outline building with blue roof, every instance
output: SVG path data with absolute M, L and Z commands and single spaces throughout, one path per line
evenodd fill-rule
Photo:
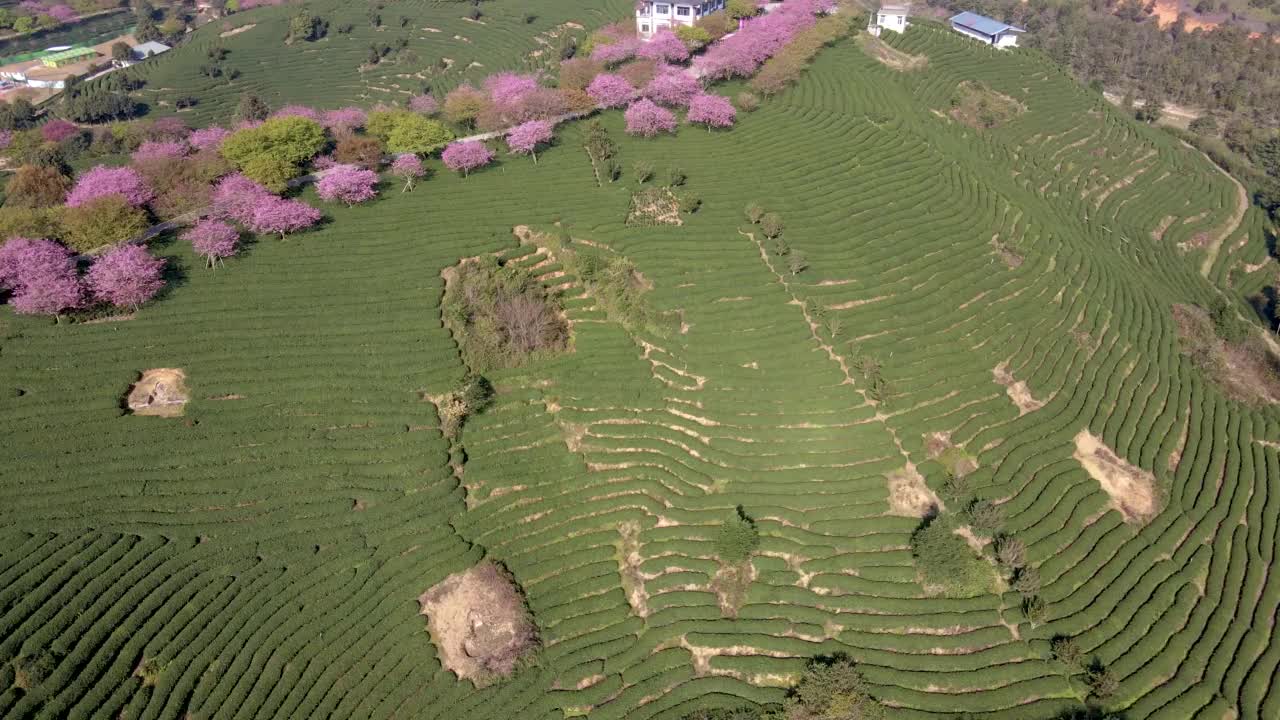
M 998 48 L 1016 47 L 1018 43 L 1018 35 L 1025 33 L 1024 29 L 971 12 L 961 12 L 950 19 L 953 30 Z

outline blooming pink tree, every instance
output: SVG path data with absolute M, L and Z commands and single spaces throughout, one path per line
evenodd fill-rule
M 132 153 L 131 158 L 135 163 L 159 159 L 169 159 L 185 157 L 189 151 L 189 146 L 185 141 L 179 140 L 160 141 L 150 140 L 144 142 Z
M 229 130 L 215 126 L 205 128 L 193 131 L 188 138 L 188 143 L 198 151 L 214 150 L 215 151 L 220 148 L 223 142 L 231 133 Z
M 537 76 L 532 74 L 519 74 L 508 72 L 502 72 L 489 76 L 484 82 L 484 89 L 494 103 L 505 104 L 510 104 L 518 102 L 526 95 L 539 87 Z
M 364 125 L 368 116 L 362 108 L 351 106 L 325 112 L 322 118 L 322 124 L 335 135 L 349 135 Z
M 703 75 L 716 79 L 751 76 L 765 60 L 777 53 L 799 32 L 810 27 L 816 22 L 815 15 L 826 10 L 825 0 L 789 0 L 775 11 L 749 21 L 737 32 L 724 38 L 709 49 L 696 63 Z
M 696 96 L 689 102 L 688 118 L 690 122 L 707 124 L 709 133 L 713 127 L 722 128 L 732 127 L 736 118 L 736 110 L 729 100 L 720 95 L 703 93 Z
M 60 23 L 65 23 L 70 22 L 78 17 L 78 13 L 70 6 L 66 4 L 57 4 L 48 8 L 46 13 Z
M 232 220 L 246 226 L 251 226 L 255 208 L 260 204 L 275 197 L 267 188 L 239 173 L 222 178 L 215 187 L 212 197 L 212 209 L 215 216 Z
M 76 135 L 82 131 L 76 124 L 64 119 L 53 119 L 41 126 L 40 130 L 42 138 L 48 142 L 60 142 Z
M 612 43 L 598 45 L 592 50 L 591 59 L 610 65 L 617 64 L 633 58 L 640 49 L 641 43 L 639 39 L 632 37 L 624 37 Z
M 687 74 L 680 68 L 668 65 L 664 65 L 658 69 L 658 73 L 644 89 L 643 95 L 660 104 L 673 107 L 683 107 L 688 105 L 692 98 L 702 92 L 702 87 L 698 79 Z
M 7 149 L 13 141 L 13 131 L 7 130 L 0 130 L 0 150 Z
M 650 39 L 640 47 L 636 53 L 639 57 L 667 62 L 683 62 L 689 58 L 690 53 L 686 45 L 676 35 L 671 29 L 663 29 L 654 33 Z
M 163 259 L 155 258 L 141 245 L 125 244 L 107 251 L 93 263 L 86 275 L 86 280 L 93 297 L 97 300 L 107 302 L 117 307 L 130 307 L 134 309 L 154 297 L 165 285 L 162 275 L 166 263 Z
M 75 267 L 73 254 L 68 248 L 57 242 L 45 239 L 32 239 L 14 236 L 0 246 L 0 289 L 19 293 L 30 279 L 40 274 L 69 270 L 74 273 Z
M 120 195 L 133 207 L 144 205 L 154 197 L 154 193 L 145 177 L 132 167 L 109 167 L 98 165 L 80 176 L 76 184 L 66 198 L 66 205 L 70 207 L 78 207 L 98 198 L 110 195 Z
M 210 218 L 203 218 L 182 236 L 192 244 L 194 251 L 206 258 L 208 267 L 212 268 L 224 258 L 233 256 L 237 251 L 239 239 L 239 231 L 228 223 Z
M 161 140 L 185 140 L 192 131 L 181 118 L 170 116 L 157 119 L 145 128 L 148 139 Z
M 442 159 L 444 163 L 450 170 L 462 172 L 466 178 L 470 171 L 489 164 L 494 158 L 494 153 L 480 141 L 465 141 L 452 143 L 446 147 L 442 154 Z
M 36 314 L 55 315 L 82 307 L 85 302 L 85 290 L 83 282 L 73 268 L 64 270 L 55 270 L 45 269 L 34 271 L 28 276 L 22 288 L 15 292 L 10 302 L 15 312 L 22 314 Z
M 520 125 L 512 129 L 508 134 L 506 139 L 510 151 L 514 154 L 528 154 L 533 158 L 535 165 L 537 162 L 536 149 L 539 144 L 549 143 L 554 136 L 552 123 L 544 120 L 534 120 Z
M 313 121 L 319 124 L 323 124 L 323 117 L 320 112 L 312 108 L 301 105 L 293 104 L 282 107 L 271 115 L 272 118 L 285 117 L 302 117 Z
M 408 101 L 407 106 L 411 111 L 426 115 L 434 115 L 439 109 L 439 104 L 435 97 L 429 94 L 424 94 L 411 97 Z
M 587 92 L 590 98 L 601 108 L 612 108 L 625 106 L 636 96 L 636 90 L 626 79 L 619 75 L 605 73 L 596 76 L 587 87 Z
M 341 201 L 350 206 L 373 199 L 377 194 L 378 175 L 374 171 L 363 169 L 354 165 L 338 165 L 328 171 L 317 183 L 316 187 L 318 196 L 325 201 Z
M 288 234 L 311 227 L 321 219 L 320 211 L 300 201 L 270 196 L 259 200 L 254 204 L 248 228 L 257 234 L 278 233 L 283 240 Z
M 643 98 L 632 104 L 625 112 L 626 132 L 630 134 L 646 137 L 652 137 L 662 132 L 674 132 L 676 125 L 675 115 L 670 111 L 659 106 L 647 98 Z
M 424 176 L 426 171 L 423 162 L 417 155 L 410 153 L 405 153 L 397 156 L 391 164 L 390 170 L 392 174 L 406 181 L 402 193 L 413 189 L 415 180 Z

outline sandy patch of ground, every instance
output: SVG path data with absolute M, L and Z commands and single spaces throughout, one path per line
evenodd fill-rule
M 751 583 L 755 580 L 757 573 L 753 563 L 749 560 L 740 563 L 732 564 L 722 564 L 711 580 L 710 589 L 716 594 L 719 606 L 724 617 L 736 618 L 739 610 L 745 601 L 747 592 Z
M 998 365 L 993 369 L 993 377 L 995 382 L 1005 387 L 1008 395 L 1018 408 L 1020 416 L 1044 407 L 1045 402 L 1037 399 L 1032 395 L 1026 382 L 1015 380 L 1008 368 L 1008 360 Z
M 537 645 L 537 632 L 514 580 L 493 562 L 485 561 L 471 569 L 450 575 L 420 596 L 421 614 L 426 615 L 431 636 L 437 646 L 442 664 L 461 679 L 467 679 L 481 687 L 499 676 L 505 676 L 513 672 L 520 658 Z
M 142 372 L 139 380 L 131 387 L 126 400 L 127 406 L 131 413 L 135 415 L 167 417 L 181 416 L 189 399 L 189 394 L 185 382 L 186 377 L 183 370 L 174 368 L 156 368 Z
M 978 461 L 963 449 L 952 442 L 950 433 L 942 432 L 925 434 L 926 457 L 931 460 L 936 460 L 945 467 L 950 474 L 959 477 L 964 477 L 978 468 Z
M 669 188 L 647 188 L 633 194 L 626 221 L 626 225 L 682 225 L 683 221 L 680 215 L 679 202 L 675 194 Z
M 928 64 L 928 56 L 914 55 L 895 49 L 880 39 L 867 33 L 858 33 L 856 40 L 857 44 L 867 54 L 887 67 L 897 71 L 904 72 L 924 69 Z
M 1172 309 L 1181 352 L 1186 355 L 1230 397 L 1241 402 L 1275 404 L 1280 403 L 1280 350 L 1265 331 L 1247 334 L 1240 342 L 1228 343 L 1218 337 L 1206 312 L 1199 307 L 1175 303 Z
M 623 587 L 632 610 L 639 617 L 646 617 L 649 613 L 647 606 L 648 594 L 644 586 L 644 577 L 640 570 L 643 559 L 640 553 L 639 533 L 641 529 L 639 523 L 632 521 L 619 524 L 618 562 Z
M 888 494 L 891 515 L 925 518 L 934 516 L 945 506 L 935 493 L 929 489 L 923 477 L 911 463 L 887 476 Z
M 224 31 L 219 34 L 220 37 L 225 38 L 248 31 L 256 27 L 256 23 L 252 23 L 244 25 L 228 30 Z
M 1118 456 L 1097 437 L 1086 429 L 1080 431 L 1074 438 L 1076 448 L 1073 456 L 1101 486 L 1111 499 L 1111 506 L 1121 513 L 1126 522 L 1144 524 L 1154 518 L 1161 511 L 1153 474 L 1129 463 Z
M 1024 257 L 1019 253 L 1007 244 L 1000 241 L 997 233 L 990 242 L 994 252 L 1009 269 L 1015 269 L 1021 266 L 1024 261 Z

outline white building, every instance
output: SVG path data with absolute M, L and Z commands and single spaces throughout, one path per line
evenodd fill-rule
M 687 0 L 683 1 L 639 0 L 636 5 L 636 27 L 638 35 L 644 39 L 648 39 L 659 30 L 675 28 L 679 26 L 691 26 L 699 19 L 710 13 L 724 9 L 727 0 Z
M 879 37 L 882 30 L 889 30 L 900 33 L 904 32 L 909 23 L 910 4 L 884 4 L 875 12 L 870 15 L 868 31 L 871 35 Z
M 952 29 L 960 33 L 998 48 L 1016 47 L 1018 43 L 1018 35 L 1026 32 L 1026 30 L 971 12 L 963 12 L 950 19 Z

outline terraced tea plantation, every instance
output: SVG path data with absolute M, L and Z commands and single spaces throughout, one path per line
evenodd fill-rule
M 59 324 L 0 313 L 0 716 L 11 717 L 243 718 L 683 718 L 699 710 L 780 705 L 812 656 L 848 653 L 890 718 L 1059 719 L 1084 710 L 1086 698 L 1124 718 L 1280 718 L 1275 626 L 1280 580 L 1272 571 L 1280 512 L 1280 425 L 1270 403 L 1233 398 L 1180 347 L 1174 305 L 1209 307 L 1222 296 L 1236 314 L 1268 279 L 1267 221 L 1206 158 L 1157 130 L 1136 124 L 1031 52 L 997 53 L 922 22 L 891 44 L 901 54 L 928 58 L 904 72 L 882 65 L 850 38 L 824 50 L 799 83 L 721 133 L 685 126 L 675 137 L 628 139 L 617 110 L 600 116 L 618 145 L 623 177 L 599 187 L 582 144 L 585 124 L 561 127 L 557 147 L 458 178 L 441 170 L 415 190 L 354 208 L 325 206 L 332 222 L 284 241 L 264 238 L 216 271 L 178 242 L 160 248 L 183 276 L 164 296 L 124 322 Z M 446 437 L 443 407 L 469 371 L 441 313 L 446 279 L 461 260 L 490 254 L 529 273 L 556 298 L 572 331 L 568 350 L 484 374 L 495 389 L 491 404 Z M 523 595 L 539 646 L 506 677 L 450 671 L 460 651 L 439 635 L 513 599 L 468 589 L 474 577 L 506 575 Z M 681 169 L 703 205 L 676 224 L 626 225 L 638 162 Z M 913 536 L 932 512 L 970 541 L 976 587 L 938 587 L 913 555 Z M 338 70 L 275 72 L 266 49 L 252 79 L 287 99 L 331 105 L 378 97 Z M 190 398 L 180 418 L 129 414 L 124 398 L 144 370 L 182 369 Z M 514 67 L 535 46 L 509 3 L 493 3 L 492 44 L 452 58 Z M 588 251 L 633 263 L 627 278 L 649 315 L 635 323 L 584 271 Z M 720 529 L 740 511 L 754 522 L 760 542 L 739 565 L 723 562 Z M 951 105 L 959 87 L 1001 99 L 1008 116 L 979 130 Z M 573 17 L 568 2 L 536 22 L 598 24 L 631 11 L 620 2 Z M 149 88 L 177 81 L 193 44 L 149 65 Z M 439 2 L 418 13 L 461 35 L 463 6 Z M 225 39 L 233 54 L 258 52 L 248 39 L 287 16 L 271 8 L 256 29 Z M 993 537 L 1025 546 L 1019 576 L 1002 572 Z M 777 243 L 743 215 L 750 201 L 782 219 Z M 198 111 L 218 119 L 235 97 L 210 93 Z M 1057 639 L 1072 638 L 1083 660 L 1065 663 Z

